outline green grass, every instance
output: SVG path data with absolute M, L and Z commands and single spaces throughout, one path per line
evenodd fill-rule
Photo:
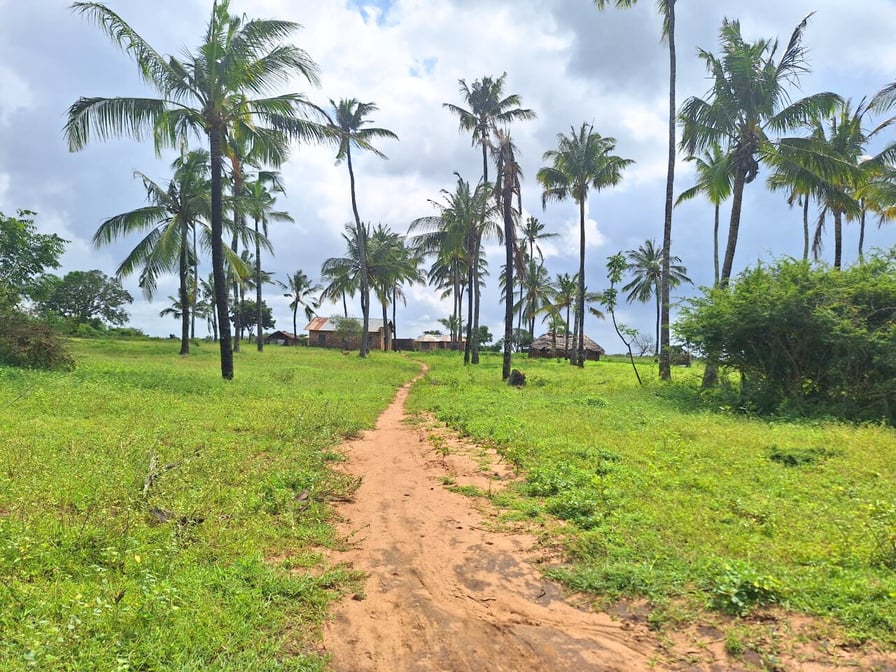
M 399 386 L 419 370 L 413 361 L 374 353 L 367 361 L 328 350 L 269 347 L 260 355 L 252 345 L 236 356 L 236 380 L 221 381 L 217 345 L 202 343 L 190 357 L 179 358 L 175 342 L 88 341 L 72 343 L 79 367 L 69 374 L 0 369 L 0 666 L 4 670 L 321 670 L 326 660 L 309 648 L 330 603 L 355 577 L 344 568 L 327 565 L 321 550 L 335 545 L 329 500 L 349 493 L 355 484 L 332 470 L 334 444 L 371 426 Z
M 480 366 L 464 368 L 456 356 L 429 357 L 430 373 L 413 388 L 411 408 L 428 412 L 477 441 L 495 445 L 525 476 L 501 502 L 510 507 L 509 518 L 555 517 L 568 522 L 561 535 L 569 561 L 550 572 L 570 587 L 609 599 L 644 595 L 660 605 L 676 598 L 696 607 L 743 615 L 765 605 L 780 605 L 842 624 L 851 638 L 896 645 L 896 431 L 891 427 L 822 421 L 762 420 L 733 412 L 723 393 L 700 397 L 698 369 L 675 369 L 673 385 L 661 385 L 650 362 L 640 365 L 646 386 L 638 388 L 629 364 L 623 361 L 589 363 L 583 371 L 551 360 L 516 359 L 513 364 L 527 374 L 527 387 L 516 390 L 500 383 L 500 357 L 485 355 Z

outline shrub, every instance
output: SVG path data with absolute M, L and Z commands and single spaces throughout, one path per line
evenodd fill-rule
M 0 365 L 24 368 L 54 370 L 72 370 L 75 366 L 74 360 L 68 352 L 62 339 L 59 334 L 46 325 L 17 314 L 9 314 L 0 319 Z
M 701 351 L 711 363 L 736 369 L 741 375 L 741 407 L 761 413 L 828 414 L 852 419 L 896 421 L 896 249 L 872 256 L 865 263 L 842 271 L 788 259 L 748 270 L 739 275 L 727 289 L 708 289 L 703 296 L 692 300 L 676 326 L 678 335 Z

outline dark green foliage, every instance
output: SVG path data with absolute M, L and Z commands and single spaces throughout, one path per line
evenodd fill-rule
M 680 336 L 703 353 L 710 362 L 736 369 L 741 375 L 741 404 L 746 408 L 762 413 L 830 414 L 851 419 L 896 421 L 896 250 L 875 255 L 864 264 L 842 271 L 786 259 L 741 273 L 729 289 L 709 289 L 686 307 L 676 328 Z
M 44 313 L 54 313 L 68 319 L 76 325 L 87 324 L 95 320 L 110 325 L 124 325 L 128 320 L 128 315 L 123 306 L 134 301 L 130 293 L 123 289 L 119 280 L 108 276 L 99 270 L 69 272 L 62 278 L 48 276 L 42 284 L 39 306 Z
M 257 302 L 250 300 L 243 300 L 239 312 L 239 324 L 250 332 L 254 329 L 257 323 L 258 313 Z M 275 325 L 271 309 L 263 300 L 262 305 L 263 329 L 273 329 Z M 232 321 L 236 323 L 236 318 L 232 315 Z
M 36 213 L 26 210 L 18 210 L 18 217 L 7 217 L 0 211 L 0 310 L 7 310 L 15 308 L 23 298 L 29 298 L 38 285 L 38 280 L 47 268 L 55 268 L 59 266 L 59 258 L 63 251 L 65 241 L 55 234 L 47 235 L 37 233 L 31 217 Z
M 0 365 L 34 369 L 61 370 L 71 370 L 75 368 L 75 361 L 67 351 L 64 343 L 59 334 L 45 324 L 17 314 L 9 314 L 0 319 Z

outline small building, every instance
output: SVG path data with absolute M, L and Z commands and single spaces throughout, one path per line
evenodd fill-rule
M 451 350 L 451 335 L 446 335 L 424 334 L 413 341 L 415 350 L 420 351 Z M 458 339 L 458 349 L 463 349 L 465 345 L 465 339 Z
M 564 357 L 567 349 L 572 350 L 576 346 L 572 335 L 556 335 L 556 350 L 555 346 L 555 337 L 551 332 L 538 337 L 530 344 L 529 354 L 530 358 L 541 358 Z M 586 335 L 583 338 L 585 359 L 589 361 L 598 361 L 606 351 Z
M 278 330 L 270 334 L 265 337 L 265 343 L 270 344 L 288 346 L 295 346 L 300 344 L 300 337 L 294 333 L 280 330 Z
M 314 317 L 305 328 L 308 332 L 308 347 L 338 348 L 346 350 L 359 349 L 361 344 L 362 319 L 354 317 Z M 369 350 L 385 349 L 384 324 L 382 319 L 369 318 L 367 340 Z M 392 328 L 391 321 L 387 325 Z

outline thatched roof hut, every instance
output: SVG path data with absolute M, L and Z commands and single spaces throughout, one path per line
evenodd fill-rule
M 567 339 L 569 350 L 573 349 L 575 345 L 572 335 L 556 335 L 556 352 L 554 348 L 554 334 L 548 333 L 539 337 L 532 342 L 529 352 L 529 357 L 538 358 L 564 357 L 567 347 Z M 605 350 L 586 335 L 583 337 L 586 360 L 595 361 L 599 360 L 601 356 L 605 354 Z

